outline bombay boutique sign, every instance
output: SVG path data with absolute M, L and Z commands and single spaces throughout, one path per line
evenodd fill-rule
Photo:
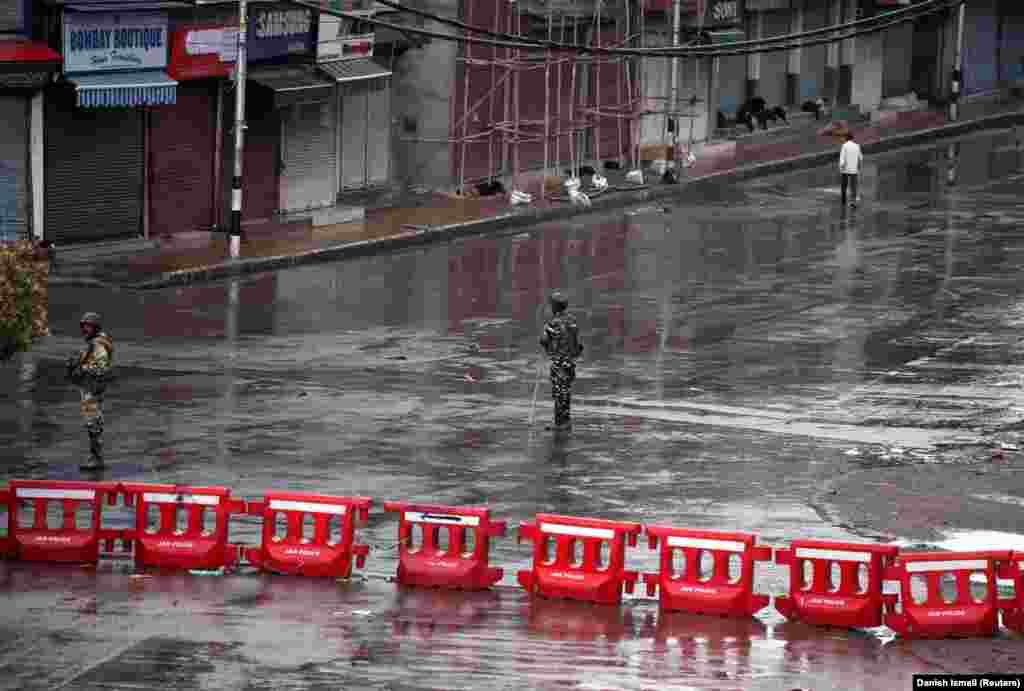
M 69 73 L 79 73 L 127 70 L 161 69 L 167 65 L 167 32 L 168 24 L 166 15 L 146 13 L 112 13 L 108 14 L 67 12 L 64 16 L 64 72 Z

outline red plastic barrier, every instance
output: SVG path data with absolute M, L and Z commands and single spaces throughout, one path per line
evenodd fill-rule
M 626 542 L 635 547 L 642 528 L 640 524 L 597 519 L 538 514 L 534 524 L 520 524 L 518 540 L 528 539 L 534 542 L 532 570 L 518 572 L 518 581 L 525 590 L 548 597 L 573 599 L 604 604 L 617 604 L 621 603 L 622 589 L 632 594 L 638 573 L 625 570 L 625 554 Z M 576 558 L 576 543 L 582 543 L 582 558 Z
M 884 605 L 893 602 L 892 598 L 883 598 L 882 587 L 886 567 L 892 564 L 899 550 L 894 546 L 811 540 L 794 540 L 788 549 L 775 549 L 775 563 L 790 566 L 789 595 L 775 597 L 775 609 L 788 619 L 815 625 L 853 628 L 881 626 L 882 622 Z M 814 571 L 811 579 L 805 578 L 805 568 L 808 564 Z M 839 572 L 838 582 L 833 576 L 837 568 Z
M 1024 552 L 1018 551 L 1013 551 L 1009 562 L 1002 565 L 998 572 L 999 578 L 1012 581 L 1014 590 L 1015 598 L 1005 609 L 1003 616 L 1003 624 L 1009 629 L 1019 633 L 1024 633 Z
M 398 583 L 405 585 L 481 590 L 489 588 L 503 577 L 503 569 L 489 567 L 490 538 L 506 535 L 506 522 L 491 520 L 489 509 L 477 507 L 458 507 L 387 501 L 383 505 L 387 512 L 400 512 L 399 529 L 400 556 L 397 574 Z M 420 525 L 421 545 L 414 546 L 414 525 Z M 441 530 L 447 531 L 447 547 L 441 547 Z M 472 535 L 472 550 L 467 552 L 467 533 Z
M 946 552 L 900 553 L 895 565 L 888 569 L 886 579 L 900 581 L 900 611 L 887 614 L 884 623 L 902 636 L 908 638 L 952 638 L 996 635 L 1000 605 L 997 588 L 997 572 L 1004 569 L 1011 559 L 1011 551 L 979 551 L 975 552 Z M 925 592 L 918 598 L 913 587 L 915 578 L 923 582 Z M 977 582 L 972 593 L 972 575 L 984 575 L 985 583 Z
M 135 562 L 137 567 L 153 567 L 198 570 L 215 570 L 233 565 L 237 560 L 237 549 L 228 543 L 228 525 L 230 513 L 245 513 L 245 502 L 230 497 L 230 490 L 222 487 L 198 487 L 167 485 L 126 484 L 122 485 L 130 503 L 136 507 L 135 548 Z
M 117 500 L 119 485 L 115 483 L 68 481 L 47 481 L 13 480 L 9 485 L 7 552 L 11 558 L 26 561 L 93 563 L 98 562 L 101 540 L 113 540 L 121 536 L 119 531 L 101 531 L 101 519 L 104 500 L 113 505 Z M 23 524 L 20 515 L 22 506 L 32 507 L 31 521 Z M 79 510 L 91 505 L 91 512 L 86 521 L 80 521 Z
M 749 617 L 769 604 L 770 596 L 754 594 L 754 564 L 758 561 L 771 561 L 772 548 L 755 545 L 756 537 L 748 534 L 654 526 L 644 526 L 650 549 L 657 549 L 660 541 L 660 573 L 644 573 L 643 577 L 648 595 L 653 596 L 660 590 L 659 600 L 661 609 L 742 618 Z M 702 552 L 712 557 L 713 568 L 710 574 L 701 574 Z M 672 562 L 677 552 L 683 557 L 682 573 L 675 573 Z M 731 577 L 730 560 L 735 563 L 735 576 Z
M 366 522 L 373 499 L 365 497 L 339 497 L 287 492 L 268 492 L 262 502 L 249 502 L 247 513 L 263 517 L 261 544 L 257 548 L 245 548 L 244 555 L 249 562 L 263 570 L 300 576 L 344 578 L 351 576 L 353 561 L 362 569 L 369 550 L 368 546 L 355 543 L 356 520 Z M 277 535 L 278 517 L 284 517 L 287 525 L 285 535 Z M 312 535 L 303 534 L 307 515 L 312 518 Z M 336 522 L 336 534 L 331 525 L 332 521 Z
M 13 492 L 6 488 L 0 488 L 0 509 L 4 512 L 2 524 L 4 532 L 0 537 L 0 559 L 6 559 L 13 556 L 13 541 L 12 536 L 14 523 L 16 519 L 16 505 L 13 500 Z

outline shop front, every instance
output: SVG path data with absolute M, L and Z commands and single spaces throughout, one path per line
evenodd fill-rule
M 747 97 L 747 84 L 748 68 L 746 55 L 714 57 L 712 67 L 712 89 L 716 92 L 710 101 L 720 114 L 730 117 L 734 116 Z M 744 32 L 746 14 L 743 0 L 708 0 L 706 6 L 705 25 L 715 43 L 725 43 L 735 41 Z
M 42 89 L 51 82 L 54 74 L 59 68 L 60 56 L 46 46 L 23 38 L 0 40 L 0 130 L 3 134 L 0 138 L 0 242 L 7 242 L 42 235 L 40 201 L 32 199 L 42 190 L 42 170 L 32 162 L 41 159 Z
M 270 217 L 273 213 L 295 214 L 333 205 L 336 197 L 337 124 L 335 83 L 316 70 L 314 13 L 311 9 L 281 4 L 257 8 L 251 15 L 247 40 L 248 60 L 250 66 L 247 110 L 246 157 L 243 167 L 243 221 Z
M 357 19 L 321 15 L 317 55 L 319 70 L 336 84 L 335 107 L 336 134 L 334 194 L 387 184 L 390 178 L 391 138 L 391 71 L 373 59 L 375 36 L 370 25 Z
M 218 143 L 223 135 L 220 128 L 225 80 L 231 75 L 237 56 L 237 19 L 220 22 L 179 22 L 171 30 L 168 74 L 179 83 L 174 107 L 152 109 L 147 125 L 148 132 L 149 230 L 152 237 L 209 230 L 219 226 L 221 221 L 217 212 L 220 201 L 220 162 L 222 151 Z
M 74 11 L 70 5 L 63 10 L 62 48 L 65 69 L 62 82 L 47 91 L 45 115 L 45 238 L 58 243 L 85 242 L 139 235 L 145 232 L 146 108 L 176 104 L 177 82 L 167 75 L 167 15 L 159 12 L 118 12 Z

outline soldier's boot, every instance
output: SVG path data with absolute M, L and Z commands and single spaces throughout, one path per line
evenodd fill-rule
M 80 465 L 80 469 L 85 470 L 98 470 L 105 467 L 103 456 L 102 432 L 97 432 L 89 431 L 90 449 L 90 456 L 88 460 Z

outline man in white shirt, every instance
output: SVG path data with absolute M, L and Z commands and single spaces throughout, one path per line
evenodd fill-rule
M 847 191 L 850 187 L 850 206 L 856 206 L 858 199 L 858 179 L 862 158 L 861 148 L 854 140 L 853 132 L 847 132 L 846 141 L 841 148 L 839 162 L 841 177 L 841 197 L 843 206 L 847 205 Z

